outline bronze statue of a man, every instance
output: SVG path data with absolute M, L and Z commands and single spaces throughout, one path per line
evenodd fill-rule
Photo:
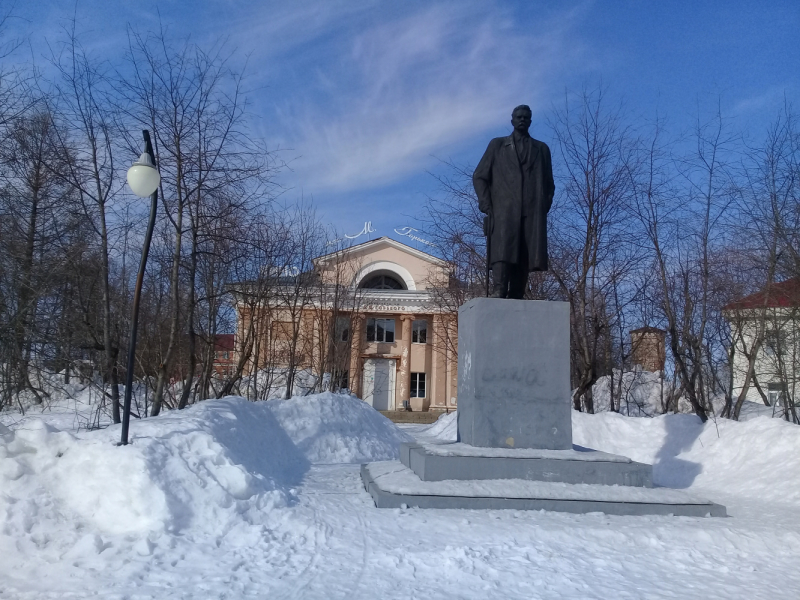
M 547 233 L 547 214 L 551 206 L 555 188 L 552 172 L 551 154 L 548 145 L 529 136 L 532 113 L 528 106 L 522 105 L 513 109 L 511 122 L 514 128 L 512 135 L 492 139 L 473 175 L 473 184 L 477 195 L 480 211 L 488 216 L 487 242 L 494 282 L 491 298 L 522 298 L 525 291 L 529 272 L 548 270 Z

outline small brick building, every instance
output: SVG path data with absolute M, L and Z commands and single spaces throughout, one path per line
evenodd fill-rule
M 634 365 L 639 365 L 646 371 L 652 372 L 663 371 L 665 366 L 665 343 L 666 331 L 653 327 L 643 327 L 630 332 L 632 348 L 631 358 Z

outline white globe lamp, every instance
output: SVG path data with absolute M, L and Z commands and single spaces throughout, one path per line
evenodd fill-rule
M 150 196 L 157 190 L 160 183 L 160 174 L 153 163 L 148 153 L 144 152 L 140 157 L 128 170 L 127 175 L 127 181 L 131 189 L 135 195 L 145 198 Z

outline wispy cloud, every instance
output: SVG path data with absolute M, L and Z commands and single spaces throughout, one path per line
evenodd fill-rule
M 371 23 L 363 30 L 352 35 L 333 62 L 322 60 L 317 70 L 306 73 L 306 96 L 295 95 L 283 116 L 297 127 L 287 142 L 300 156 L 294 163 L 297 178 L 306 189 L 355 190 L 389 184 L 432 163 L 431 154 L 441 153 L 472 137 L 510 119 L 510 112 L 514 105 L 527 101 L 535 109 L 545 96 L 541 92 L 551 77 L 574 63 L 575 51 L 567 49 L 565 28 L 552 22 L 536 22 L 534 31 L 524 30 L 499 7 L 484 2 L 477 4 L 448 4 L 422 8 L 412 13 Z
M 783 101 L 783 98 L 787 91 L 787 87 L 773 86 L 758 94 L 739 99 L 732 106 L 731 111 L 734 116 L 745 116 L 756 111 L 762 111 L 768 108 L 773 112 L 772 109 Z
M 292 171 L 286 174 L 286 184 L 314 195 L 373 189 L 416 175 L 435 162 L 431 155 L 447 155 L 482 133 L 504 131 L 513 106 L 526 101 L 535 111 L 550 98 L 542 92 L 554 78 L 579 67 L 576 58 L 582 52 L 571 28 L 583 15 L 567 12 L 482 0 L 389 3 L 377 1 L 319 0 L 254 3 L 241 0 L 219 0 L 202 4 L 203 10 L 190 10 L 188 0 L 159 4 L 145 2 L 134 11 L 127 7 L 118 12 L 95 0 L 85 0 L 78 5 L 79 28 L 96 52 L 118 64 L 124 55 L 126 25 L 144 33 L 164 25 L 177 37 L 190 36 L 201 44 L 228 37 L 228 47 L 237 49 L 232 66 L 237 69 L 244 54 L 249 56 L 247 86 L 250 91 L 254 133 L 265 138 L 272 147 L 290 148 L 283 158 L 291 161 Z M 33 18 L 43 27 L 39 34 L 52 39 L 73 14 L 73 10 L 31 9 Z

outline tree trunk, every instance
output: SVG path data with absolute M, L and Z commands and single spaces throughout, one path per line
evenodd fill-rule
M 175 224 L 176 237 L 170 279 L 172 302 L 172 311 L 169 336 L 167 349 L 158 368 L 158 377 L 152 401 L 151 416 L 157 416 L 161 411 L 166 384 L 169 376 L 169 372 L 178 334 L 180 316 L 179 293 L 179 273 L 181 252 L 183 205 L 179 190 L 178 206 Z

